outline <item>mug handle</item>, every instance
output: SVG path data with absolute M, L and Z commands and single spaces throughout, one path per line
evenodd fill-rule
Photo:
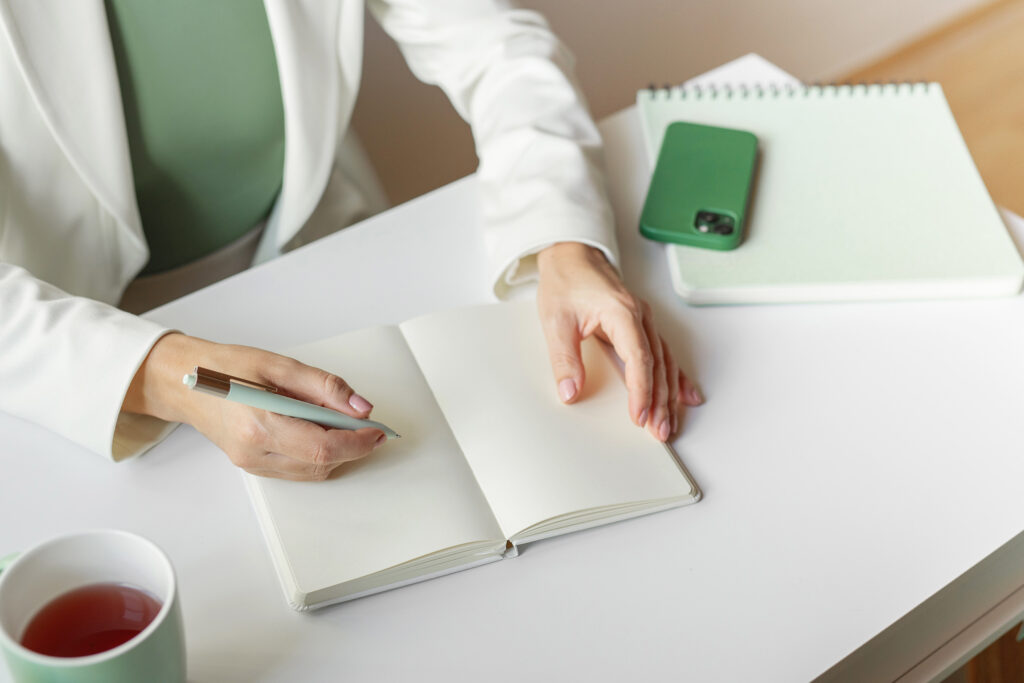
M 15 552 L 2 557 L 0 557 L 0 574 L 21 554 L 19 552 Z

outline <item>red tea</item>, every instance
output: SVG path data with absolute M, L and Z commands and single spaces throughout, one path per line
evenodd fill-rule
M 147 627 L 161 610 L 161 603 L 145 591 L 125 584 L 99 583 L 80 587 L 62 594 L 49 602 L 33 616 L 21 639 L 22 646 L 41 654 L 59 657 L 79 657 L 103 652 L 128 641 Z

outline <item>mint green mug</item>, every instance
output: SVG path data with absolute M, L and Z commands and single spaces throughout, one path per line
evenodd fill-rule
M 173 569 L 167 556 L 152 542 L 132 533 L 116 530 L 94 530 L 61 536 L 42 543 L 22 553 L 0 560 L 0 649 L 15 680 L 19 683 L 182 683 L 187 676 L 181 611 Z M 163 604 L 150 624 L 130 640 L 109 650 L 82 657 L 58 657 L 43 655 L 23 647 L 20 640 L 31 619 L 46 603 L 71 590 L 93 583 L 123 583 L 143 588 Z

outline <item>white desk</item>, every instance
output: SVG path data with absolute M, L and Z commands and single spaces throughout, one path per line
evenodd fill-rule
M 1016 603 L 1005 600 L 970 630 L 963 630 L 1024 583 L 1024 569 L 1009 556 L 974 571 L 990 572 L 966 588 L 953 580 L 1024 530 L 1024 300 L 688 309 L 671 295 L 661 248 L 638 238 L 635 227 L 646 170 L 632 109 L 603 122 L 626 280 L 652 303 L 662 327 L 709 399 L 690 415 L 677 447 L 706 494 L 701 504 L 528 546 L 517 558 L 306 615 L 287 609 L 238 472 L 219 451 L 191 428 L 181 428 L 146 456 L 123 465 L 111 465 L 30 424 L 0 414 L 0 551 L 5 552 L 69 530 L 100 526 L 123 527 L 150 536 L 169 553 L 179 573 L 191 679 L 196 682 L 478 680 L 797 681 L 815 678 L 852 653 L 831 675 L 846 680 L 893 680 L 954 638 L 907 679 L 938 674 L 1012 618 Z M 350 329 L 402 320 L 433 309 L 487 301 L 473 178 L 464 179 L 290 255 L 163 307 L 151 317 L 201 336 L 277 349 Z M 716 75 L 727 80 L 764 80 L 780 73 L 756 58 L 747 58 Z M 950 588 L 915 613 L 913 609 L 951 583 Z

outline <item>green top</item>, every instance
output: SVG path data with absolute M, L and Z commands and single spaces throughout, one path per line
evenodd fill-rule
M 281 187 L 284 158 L 284 115 L 276 60 L 266 15 L 261 0 L 105 0 L 111 38 L 120 83 L 137 200 L 151 257 L 142 274 L 157 273 L 191 262 L 239 238 L 267 215 Z

